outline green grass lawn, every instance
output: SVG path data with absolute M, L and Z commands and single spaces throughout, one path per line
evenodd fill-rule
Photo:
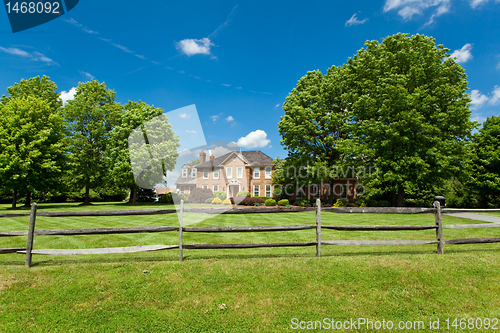
M 178 263 L 178 250 L 131 254 L 68 256 L 33 256 L 34 267 L 24 268 L 24 256 L 19 254 L 0 255 L 0 332 L 279 332 L 291 331 L 291 318 L 305 321 L 332 318 L 343 320 L 363 317 L 371 320 L 412 321 L 423 320 L 428 329 L 429 318 L 440 318 L 441 329 L 432 331 L 448 331 L 444 326 L 445 318 L 500 318 L 500 244 L 480 244 L 476 245 L 445 245 L 445 255 L 436 255 L 436 245 L 410 246 L 322 246 L 322 258 L 315 258 L 315 247 L 224 250 L 184 250 L 185 262 Z M 167 244 L 178 244 L 178 232 L 149 234 L 58 236 L 36 236 L 34 248 L 85 248 Z M 164 225 L 178 226 L 177 214 L 146 216 L 37 218 L 37 229 Z M 228 243 L 307 242 L 315 240 L 315 230 L 285 232 L 214 234 L 184 233 L 184 243 Z M 314 224 L 314 212 L 299 213 L 227 215 L 218 215 L 192 226 Z M 322 224 L 403 224 L 434 225 L 434 215 L 378 214 L 346 214 L 322 213 Z M 435 240 L 435 231 L 349 232 L 322 230 L 322 240 L 356 239 L 360 240 L 393 239 L 410 239 Z M 499 228 L 445 230 L 443 238 L 498 237 Z M 29 217 L 0 218 L 0 230 L 27 230 Z M 25 247 L 26 237 L 2 237 L 0 241 L 0 248 Z M 69 204 L 50 207 L 41 206 L 39 210 L 89 210 Z M 442 216 L 445 224 L 482 223 L 450 216 Z M 125 209 L 130 206 L 118 204 L 96 204 L 92 209 Z M 159 205 L 140 206 L 151 208 Z

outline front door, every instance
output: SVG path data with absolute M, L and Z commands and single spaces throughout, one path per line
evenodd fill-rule
M 239 191 L 239 185 L 233 185 L 232 188 L 232 197 L 235 198 L 236 198 L 237 194 Z

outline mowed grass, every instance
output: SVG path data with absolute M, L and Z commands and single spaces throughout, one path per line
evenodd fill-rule
M 445 245 L 445 255 L 436 255 L 436 245 L 410 246 L 322 246 L 322 258 L 315 258 L 315 247 L 214 250 L 184 250 L 184 262 L 178 263 L 178 250 L 130 254 L 69 256 L 33 256 L 34 267 L 24 268 L 24 256 L 19 254 L 0 255 L 0 332 L 282 332 L 291 331 L 291 318 L 310 321 L 332 318 L 339 320 L 364 317 L 372 320 L 411 321 L 424 320 L 427 332 L 429 319 L 441 319 L 441 329 L 432 331 L 449 331 L 442 325 L 445 318 L 500 318 L 500 244 L 479 244 L 475 245 Z M 69 236 L 36 236 L 34 248 L 93 248 L 178 243 L 178 232 L 167 233 Z M 77 228 L 155 225 L 178 226 L 177 214 L 144 216 L 37 218 L 36 229 Z M 315 230 L 285 232 L 247 233 L 184 233 L 184 244 L 209 243 L 309 242 L 315 240 Z M 315 224 L 315 212 L 302 213 L 218 215 L 190 226 Z M 342 224 L 385 225 L 399 224 L 434 225 L 434 215 L 378 214 L 346 214 L 322 213 L 322 223 L 326 225 Z M 359 240 L 392 239 L 412 239 L 435 240 L 435 231 L 351 232 L 322 230 L 322 240 L 355 239 Z M 445 230 L 443 238 L 498 237 L 500 228 Z M 0 230 L 27 230 L 29 217 L 0 218 Z M 25 247 L 27 237 L 1 237 L 0 248 Z M 482 222 L 443 215 L 444 224 L 470 224 Z M 103 205 L 98 208 L 111 209 L 124 208 L 121 204 Z M 70 205 L 61 209 L 45 208 L 50 210 L 75 209 Z

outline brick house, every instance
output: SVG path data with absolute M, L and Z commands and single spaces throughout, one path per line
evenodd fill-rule
M 222 191 L 226 192 L 226 198 L 235 197 L 239 191 L 249 191 L 252 196 L 272 196 L 273 187 L 272 182 L 272 174 L 274 170 L 272 158 L 260 151 L 246 151 L 238 152 L 234 151 L 216 158 L 212 155 L 208 161 L 206 159 L 206 154 L 202 151 L 199 156 L 199 163 L 187 163 L 183 165 L 181 173 L 175 184 L 180 193 L 188 193 L 196 187 L 209 189 L 213 192 Z

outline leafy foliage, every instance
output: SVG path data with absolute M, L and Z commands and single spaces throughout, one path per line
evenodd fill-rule
M 276 204 L 276 200 L 272 199 L 268 199 L 266 200 L 265 201 L 265 205 L 268 206 L 276 206 L 277 202 Z

